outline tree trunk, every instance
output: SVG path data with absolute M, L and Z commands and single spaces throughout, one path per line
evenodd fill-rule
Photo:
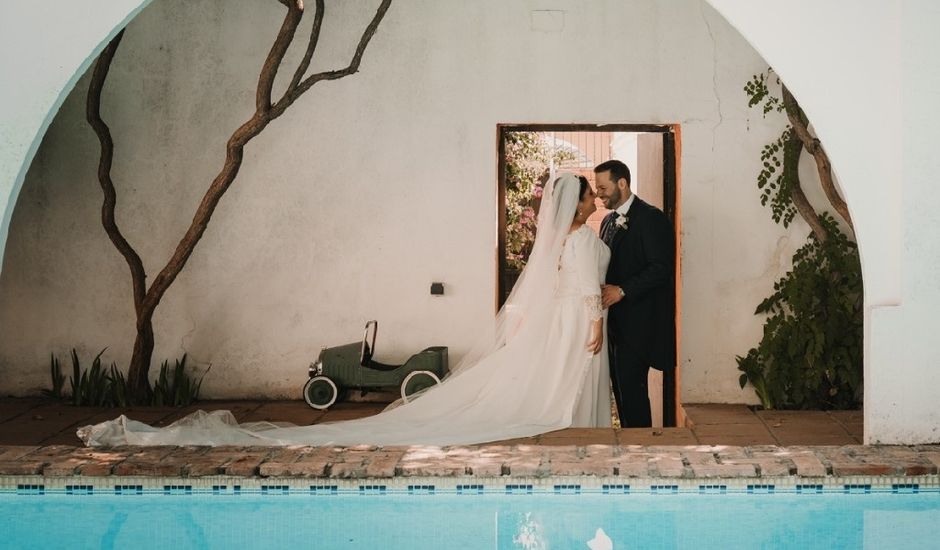
M 790 189 L 791 199 L 801 217 L 808 223 L 818 241 L 822 243 L 827 240 L 828 234 L 821 222 L 819 216 L 814 209 L 802 189 L 798 171 L 799 163 L 803 148 L 803 144 L 795 132 L 791 131 L 789 136 L 784 145 L 784 169 L 787 173 L 787 177 Z
M 151 391 L 148 377 L 154 346 L 154 335 L 152 323 L 152 311 L 142 319 L 138 319 L 137 332 L 128 374 L 127 384 L 128 396 L 133 404 L 148 404 Z
M 832 207 L 846 222 L 854 233 L 854 227 L 846 203 L 836 188 L 832 174 L 830 161 L 818 138 L 811 135 L 808 129 L 808 119 L 796 100 L 784 84 L 781 88 L 784 107 L 794 132 L 804 148 L 814 157 L 821 185 Z
M 316 12 L 305 54 L 283 96 L 276 102 L 272 102 L 272 89 L 283 59 L 292 43 L 304 11 L 303 0 L 277 0 L 289 9 L 259 74 L 254 114 L 234 132 L 227 142 L 224 164 L 205 194 L 188 229 L 179 242 L 172 256 L 147 288 L 146 275 L 140 257 L 123 236 L 115 220 L 116 191 L 110 174 L 114 148 L 109 128 L 100 115 L 101 93 L 116 51 L 123 35 L 123 30 L 109 43 L 97 61 L 89 87 L 86 106 L 86 117 L 99 139 L 101 149 L 98 178 L 103 191 L 102 223 L 110 239 L 125 259 L 131 271 L 137 326 L 137 335 L 128 374 L 128 394 L 135 403 L 142 403 L 148 400 L 151 391 L 148 378 L 154 345 L 152 319 L 154 312 L 168 289 L 184 267 L 204 233 L 219 202 L 239 173 L 245 146 L 305 92 L 319 81 L 339 79 L 357 73 L 364 53 L 389 7 L 392 0 L 383 0 L 362 35 L 350 64 L 343 69 L 319 72 L 304 78 L 318 43 L 325 8 L 323 0 L 315 0 Z

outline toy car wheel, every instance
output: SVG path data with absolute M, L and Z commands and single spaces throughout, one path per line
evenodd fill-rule
M 441 382 L 438 376 L 430 371 L 422 370 L 420 371 L 413 371 L 406 376 L 401 385 L 401 393 L 403 401 L 408 404 L 414 394 L 437 384 Z
M 304 400 L 310 407 L 321 410 L 326 409 L 336 402 L 339 393 L 336 384 L 329 378 L 325 376 L 317 376 L 309 379 L 305 385 L 303 391 Z

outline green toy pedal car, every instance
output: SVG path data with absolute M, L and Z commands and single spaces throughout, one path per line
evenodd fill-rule
M 358 390 L 364 392 L 386 390 L 396 387 L 400 388 L 401 397 L 407 403 L 414 394 L 439 383 L 448 371 L 448 348 L 441 346 L 430 347 L 412 356 L 403 365 L 388 365 L 374 360 L 377 320 L 366 323 L 362 341 L 321 350 L 318 359 L 309 366 L 309 378 L 303 389 L 304 400 L 310 407 L 321 410 L 326 409 L 342 399 L 349 390 Z

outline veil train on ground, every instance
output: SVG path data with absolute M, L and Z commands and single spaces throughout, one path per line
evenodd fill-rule
M 592 286 L 599 295 L 610 252 L 587 227 L 570 232 L 580 193 L 580 180 L 572 174 L 564 174 L 554 180 L 543 195 L 538 215 L 537 236 L 528 263 L 504 305 L 492 320 L 481 327 L 477 342 L 444 380 L 413 401 L 366 418 L 307 426 L 295 426 L 262 422 L 239 424 L 229 411 L 196 412 L 166 427 L 158 428 L 124 417 L 78 429 L 79 438 L 88 446 L 145 445 L 438 445 L 475 444 L 531 436 L 576 425 L 590 427 L 611 425 L 606 352 L 594 355 L 586 350 L 590 321 L 584 298 Z

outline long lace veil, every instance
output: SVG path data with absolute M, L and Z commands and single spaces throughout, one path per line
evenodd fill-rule
M 548 184 L 541 198 L 537 222 L 536 239 L 526 265 L 508 298 L 491 323 L 480 331 L 480 337 L 459 362 L 451 368 L 452 377 L 470 369 L 486 356 L 507 345 L 520 346 L 536 346 L 547 334 L 548 313 L 557 280 L 558 264 L 562 249 L 572 223 L 579 199 L 580 181 L 573 173 L 563 173 Z
M 89 446 L 126 445 L 250 444 L 265 445 L 349 443 L 392 442 L 403 444 L 418 441 L 443 442 L 497 440 L 545 431 L 546 426 L 525 421 L 520 426 L 496 425 L 478 420 L 480 412 L 473 407 L 489 405 L 474 394 L 482 387 L 478 382 L 467 385 L 464 393 L 447 393 L 448 399 L 455 395 L 461 396 L 458 403 L 430 399 L 436 387 L 443 391 L 455 382 L 461 391 L 459 379 L 479 365 L 494 361 L 502 368 L 538 368 L 530 362 L 536 361 L 549 343 L 554 291 L 557 281 L 560 255 L 577 207 L 580 185 L 578 178 L 571 174 L 563 174 L 549 184 L 542 197 L 538 217 L 536 240 L 527 264 L 505 304 L 492 321 L 481 327 L 480 338 L 440 385 L 424 391 L 430 392 L 414 401 L 415 408 L 390 406 L 389 413 L 350 421 L 303 426 L 278 426 L 268 422 L 239 424 L 229 411 L 196 412 L 164 428 L 153 427 L 121 416 L 117 419 L 79 428 L 78 435 Z M 433 422 L 428 418 L 447 418 L 446 422 Z M 428 404 L 437 417 L 421 407 Z

